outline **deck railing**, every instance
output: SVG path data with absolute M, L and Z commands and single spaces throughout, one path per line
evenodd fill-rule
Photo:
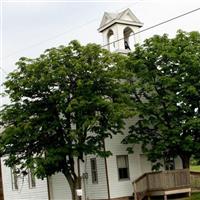
M 140 200 L 144 198 L 147 194 L 152 192 L 155 191 L 159 191 L 174 190 L 183 188 L 190 187 L 190 173 L 188 169 L 182 169 L 178 170 L 166 171 L 158 172 L 154 172 L 146 173 L 141 176 L 133 182 L 135 196 L 135 200 Z
M 148 187 L 147 174 L 145 173 L 133 182 L 134 192 L 135 196 L 135 200 L 141 200 L 145 197 L 148 190 Z
M 198 192 L 200 189 L 200 172 L 196 172 L 192 171 L 190 172 L 190 176 L 191 186 L 193 191 L 197 190 Z

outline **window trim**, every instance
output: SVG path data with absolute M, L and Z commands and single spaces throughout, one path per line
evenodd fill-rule
M 129 160 L 128 155 L 116 155 L 116 161 L 117 171 L 118 177 L 118 181 L 125 181 L 130 180 L 130 176 L 129 165 Z M 119 171 L 118 162 L 117 158 L 119 157 L 123 157 L 121 156 L 125 157 L 126 162 L 127 166 L 127 171 L 128 177 L 126 178 L 120 178 Z
M 92 184 L 98 184 L 98 174 L 97 163 L 97 159 L 95 158 L 91 158 L 90 160 L 91 170 L 91 174 Z M 93 160 L 95 163 L 95 169 L 96 170 L 92 169 L 92 164 Z M 96 177 L 96 181 L 94 181 L 94 179 L 93 174 L 94 176 L 93 172 L 94 172 Z
M 15 191 L 19 190 L 19 183 L 18 179 L 19 179 L 17 174 L 13 172 L 17 171 L 16 170 L 16 166 L 12 166 L 14 167 L 10 168 L 11 170 L 11 178 L 12 190 Z
M 36 178 L 34 174 L 33 174 L 31 169 L 29 169 L 28 172 L 28 179 L 29 189 L 33 189 L 36 188 Z

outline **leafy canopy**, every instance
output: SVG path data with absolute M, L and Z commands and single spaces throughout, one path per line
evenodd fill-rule
M 22 58 L 17 62 L 17 70 L 9 74 L 7 81 L 4 84 L 6 88 L 5 93 L 10 97 L 11 103 L 3 108 L 0 115 L 4 128 L 0 140 L 0 151 L 1 155 L 7 155 L 6 160 L 6 165 L 11 166 L 18 165 L 22 171 L 28 168 L 34 168 L 34 172 L 37 176 L 42 178 L 48 175 L 52 175 L 56 172 L 63 172 L 69 180 L 75 181 L 77 177 L 74 167 L 74 156 L 82 160 L 84 154 L 94 154 L 102 156 L 108 156 L 112 152 L 104 152 L 103 147 L 103 139 L 112 135 L 120 132 L 123 127 L 124 123 L 123 119 L 127 117 L 129 112 L 127 107 L 128 97 L 125 84 L 120 81 L 124 76 L 123 67 L 125 57 L 116 54 L 112 54 L 98 45 L 94 44 L 89 44 L 85 46 L 81 46 L 77 41 L 73 41 L 67 46 L 63 46 L 46 50 L 40 57 L 34 59 Z
M 156 35 L 149 39 L 145 40 L 144 44 L 138 45 L 133 53 L 129 55 L 127 66 L 129 71 L 133 73 L 132 84 L 132 89 L 134 106 L 138 113 L 138 119 L 137 123 L 131 126 L 129 136 L 123 141 L 126 143 L 142 143 L 143 150 L 148 156 L 151 161 L 155 162 L 161 158 L 173 157 L 180 156 L 183 162 L 183 167 L 188 167 L 191 155 L 199 154 L 200 148 L 200 61 L 200 32 L 193 32 L 187 33 L 182 31 L 178 31 L 176 37 L 171 39 L 165 34 L 161 36 Z

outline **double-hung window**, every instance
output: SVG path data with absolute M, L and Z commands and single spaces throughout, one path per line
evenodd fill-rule
M 117 165 L 118 173 L 119 180 L 129 179 L 129 170 L 128 159 L 128 155 L 120 155 L 116 157 L 117 161 Z
M 98 179 L 97 166 L 97 162 L 96 158 L 92 158 L 91 160 L 90 158 L 91 166 L 91 172 L 92 182 L 93 184 L 97 184 L 98 183 Z
M 18 176 L 16 167 L 15 165 L 12 169 L 11 167 L 11 176 L 12 186 L 12 190 L 18 190 L 19 189 L 18 182 Z
M 36 179 L 34 174 L 32 170 L 30 169 L 29 168 L 28 176 L 29 188 L 35 188 L 36 186 Z

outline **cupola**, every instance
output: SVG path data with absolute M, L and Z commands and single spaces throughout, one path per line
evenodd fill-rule
M 129 8 L 123 11 L 118 13 L 111 13 L 105 12 L 102 19 L 100 26 L 98 30 L 103 36 L 103 46 L 107 49 L 111 51 L 126 54 L 132 49 L 133 49 L 135 44 L 140 42 L 139 41 L 139 34 L 134 35 L 134 33 L 138 32 L 139 30 L 143 25 L 139 20 L 132 12 Z

